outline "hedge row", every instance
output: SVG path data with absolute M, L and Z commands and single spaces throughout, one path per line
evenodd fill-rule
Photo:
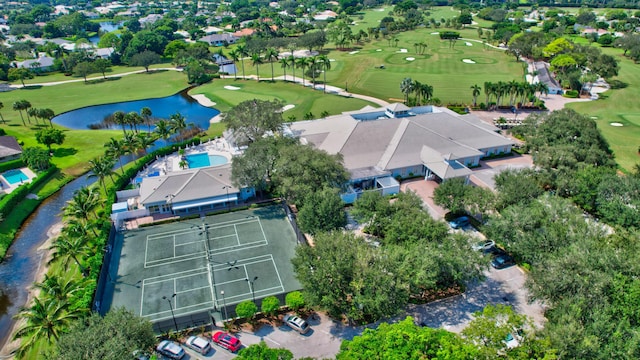
M 24 167 L 26 166 L 22 160 L 23 159 L 16 159 L 14 160 L 9 161 L 1 163 L 0 164 L 0 172 L 4 172 L 8 170 Z

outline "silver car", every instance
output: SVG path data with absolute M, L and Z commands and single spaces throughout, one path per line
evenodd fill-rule
M 307 333 L 310 328 L 309 324 L 304 320 L 300 318 L 297 316 L 291 314 L 287 314 L 284 318 L 284 323 L 301 334 L 303 334 Z
M 211 346 L 209 342 L 209 341 L 202 337 L 198 336 L 191 336 L 186 340 L 185 345 L 186 346 L 199 353 L 205 355 L 211 350 Z
M 181 359 L 185 356 L 185 352 L 183 348 L 178 344 L 174 342 L 166 340 L 161 341 L 156 348 L 157 352 L 171 359 L 177 359 L 177 360 Z

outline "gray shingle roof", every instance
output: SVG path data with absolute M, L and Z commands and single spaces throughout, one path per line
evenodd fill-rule
M 12 136 L 0 136 L 0 158 L 21 154 L 22 153 L 22 149 L 15 138 Z

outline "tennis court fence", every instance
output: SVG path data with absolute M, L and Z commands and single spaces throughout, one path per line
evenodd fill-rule
M 301 245 L 309 245 L 305 236 L 298 227 L 295 215 L 292 211 L 288 204 L 283 199 L 282 204 L 282 205 L 286 213 L 287 218 L 292 226 L 296 235 L 296 237 L 298 241 Z

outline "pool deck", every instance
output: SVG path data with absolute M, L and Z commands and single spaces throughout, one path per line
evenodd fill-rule
M 188 168 L 182 169 L 179 165 L 182 157 L 176 152 L 165 156 L 159 157 L 137 174 L 136 178 L 140 178 L 147 177 L 152 174 L 157 173 L 161 176 L 170 173 L 188 170 Z M 232 157 L 236 152 L 232 149 L 224 138 L 220 138 L 216 139 L 213 139 L 195 146 L 189 146 L 185 148 L 185 155 L 201 153 L 207 153 L 210 155 L 215 155 L 224 156 L 230 162 Z
M 0 190 L 6 194 L 8 194 L 12 192 L 21 185 L 25 183 L 31 182 L 37 175 L 33 171 L 26 167 L 22 167 L 24 168 L 19 168 L 14 170 L 19 170 L 28 177 L 28 179 L 14 184 L 10 184 L 4 176 L 0 174 Z

